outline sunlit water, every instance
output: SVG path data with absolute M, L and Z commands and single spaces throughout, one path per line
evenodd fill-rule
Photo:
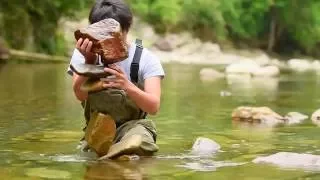
M 128 162 L 122 162 L 108 161 L 100 163 L 81 155 L 76 148 L 79 140 L 83 134 L 81 130 L 84 124 L 81 107 L 72 94 L 71 79 L 65 72 L 66 65 L 56 64 L 0 64 L 0 179 L 129 179 L 267 179 L 320 179 L 319 171 L 308 171 L 296 169 L 283 169 L 269 165 L 255 164 L 250 161 L 259 156 L 268 155 L 281 151 L 304 153 L 310 153 L 320 155 L 320 143 L 319 139 L 320 127 L 313 125 L 309 119 L 300 125 L 268 128 L 262 126 L 252 127 L 241 124 L 236 124 L 231 121 L 231 111 L 238 106 L 244 105 L 268 106 L 282 114 L 292 111 L 297 111 L 309 115 L 320 107 L 320 77 L 312 73 L 283 75 L 278 79 L 256 79 L 251 82 L 242 82 L 236 81 L 229 85 L 225 79 L 214 81 L 201 81 L 199 75 L 200 66 L 172 65 L 165 65 L 166 77 L 163 83 L 163 91 L 161 111 L 156 117 L 149 117 L 155 120 L 159 132 L 158 143 L 160 150 L 155 157 Z M 200 136 L 213 139 L 221 145 L 221 150 L 211 158 L 202 158 L 188 154 L 195 139 Z

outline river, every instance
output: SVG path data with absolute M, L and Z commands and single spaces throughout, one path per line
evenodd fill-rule
M 163 88 L 161 110 L 157 116 L 151 117 L 156 123 L 159 135 L 157 143 L 161 150 L 152 158 L 144 159 L 128 162 L 107 161 L 103 163 L 99 163 L 80 155 L 76 147 L 79 140 L 83 135 L 82 130 L 84 124 L 81 107 L 72 94 L 71 79 L 66 73 L 66 64 L 44 64 L 10 63 L 0 65 L 0 175 L 1 179 L 121 179 L 244 179 L 248 180 L 265 179 L 320 179 L 320 172 L 312 172 L 295 169 L 286 169 L 264 164 L 255 164 L 251 162 L 256 157 L 271 154 L 282 151 L 305 153 L 320 154 L 320 143 L 319 139 L 320 129 L 307 120 L 299 125 L 271 128 L 260 126 L 249 126 L 232 122 L 231 113 L 234 108 L 243 105 L 267 106 L 282 114 L 292 111 L 296 111 L 309 115 L 320 107 L 320 77 L 313 73 L 293 74 L 285 74 L 276 79 L 256 79 L 252 82 L 238 81 L 229 84 L 225 79 L 214 81 L 200 81 L 199 72 L 202 66 L 194 65 L 165 64 L 166 77 L 162 84 Z M 212 158 L 202 159 L 190 156 L 189 152 L 196 137 L 205 137 L 213 139 L 221 145 L 221 150 Z

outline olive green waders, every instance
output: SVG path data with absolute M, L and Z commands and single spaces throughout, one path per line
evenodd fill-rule
M 99 157 L 104 156 L 101 158 L 115 158 L 124 155 L 129 155 L 133 154 L 141 156 L 148 156 L 159 150 L 158 147 L 155 143 L 156 139 L 156 129 L 154 124 L 151 120 L 145 119 L 145 113 L 140 110 L 137 106 L 126 94 L 123 90 L 109 88 L 109 89 L 96 92 L 89 92 L 87 101 L 84 104 L 86 122 L 87 126 L 85 129 L 85 139 L 88 143 L 89 147 L 95 151 Z M 109 121 L 114 121 L 114 128 L 111 122 Z

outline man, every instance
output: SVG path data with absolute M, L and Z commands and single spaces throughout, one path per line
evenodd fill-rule
M 115 157 L 124 154 L 150 155 L 159 149 L 155 143 L 156 139 L 156 130 L 154 124 L 151 120 L 145 119 L 145 114 L 150 114 L 154 115 L 159 111 L 161 92 L 161 81 L 165 75 L 159 59 L 151 52 L 145 48 L 138 42 L 138 44 L 131 43 L 127 43 L 129 54 L 128 58 L 120 62 L 111 65 L 105 68 L 105 72 L 112 74 L 116 78 L 103 78 L 103 87 L 107 89 L 110 88 L 115 88 L 125 93 L 125 98 L 130 100 L 134 104 L 136 108 L 143 112 L 140 117 L 121 118 L 116 115 L 112 118 L 115 118 L 117 131 L 113 147 L 121 146 L 123 150 L 109 156 Z M 97 0 L 90 12 L 89 19 L 90 24 L 98 22 L 104 19 L 111 18 L 119 22 L 124 35 L 125 39 L 129 31 L 133 18 L 129 6 L 122 0 Z M 79 39 L 76 44 L 76 48 L 71 59 L 71 64 L 83 63 L 90 64 L 101 64 L 98 55 L 91 52 L 92 43 L 87 39 Z M 83 91 L 79 88 L 88 78 L 80 76 L 72 72 L 69 67 L 68 73 L 73 76 L 73 87 L 74 93 L 78 100 L 85 104 L 90 103 L 88 92 Z M 136 72 L 132 72 L 132 65 L 133 61 L 138 62 L 139 66 Z M 86 120 L 90 121 L 90 108 L 85 108 L 85 114 L 89 114 Z M 100 102 L 107 103 L 106 108 L 110 105 L 114 106 L 115 102 Z M 126 103 L 119 106 L 128 106 Z M 127 149 L 130 147 L 135 147 L 132 149 Z M 131 146 L 130 143 L 136 143 Z M 126 114 L 126 112 L 118 112 Z M 138 53 L 142 56 L 136 55 Z M 122 107 L 116 108 L 121 109 Z

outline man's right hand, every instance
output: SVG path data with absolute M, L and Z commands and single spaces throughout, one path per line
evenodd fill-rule
M 94 64 L 96 63 L 97 55 L 97 54 L 91 52 L 92 47 L 93 43 L 93 42 L 88 39 L 87 38 L 83 40 L 81 37 L 80 40 L 79 38 L 76 44 L 76 47 L 81 53 L 85 58 L 86 62 L 84 63 L 89 64 Z

